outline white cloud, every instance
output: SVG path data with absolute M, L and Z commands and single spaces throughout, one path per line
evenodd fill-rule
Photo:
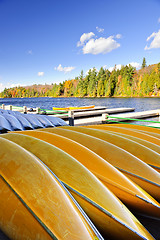
M 58 71 L 66 73 L 70 72 L 76 68 L 72 66 L 66 67 L 62 67 L 61 63 L 60 65 L 59 63 L 58 67 L 53 68 Z
M 96 26 L 96 30 L 100 33 L 104 32 L 104 29 L 97 27 Z
M 103 69 L 107 69 L 107 65 L 105 65 L 104 64 Z
M 120 70 L 122 68 L 122 64 L 118 64 L 113 67 L 108 68 L 108 69 L 111 73 L 114 69 L 116 70 Z
M 8 83 L 6 84 L 0 83 L 0 92 L 1 92 L 6 88 L 12 88 L 17 87 L 24 86 L 26 85 L 18 83 L 14 84 Z
M 110 71 L 111 73 L 113 71 L 115 67 L 111 67 L 107 69 Z
M 114 37 L 118 39 L 122 38 L 122 35 L 121 34 L 118 34 Z
M 112 51 L 113 50 L 121 46 L 120 45 L 119 43 L 115 41 L 113 36 L 111 36 L 107 38 L 101 38 L 103 37 L 96 39 L 90 39 L 83 47 L 83 53 L 86 54 L 94 54 L 94 55 L 102 53 L 103 54 L 105 54 Z
M 36 75 L 40 76 L 44 76 L 44 72 L 38 72 L 38 74 Z
M 137 69 L 141 68 L 141 64 L 137 62 L 132 62 L 128 64 L 127 65 L 127 66 L 131 65 L 131 66 L 136 68 Z
M 160 23 L 160 16 L 158 19 L 158 23 Z
M 120 69 L 119 70 L 122 68 L 122 64 L 118 64 L 117 66 L 116 64 L 116 70 Z
M 86 33 L 82 34 L 81 38 L 80 36 L 80 40 L 77 44 L 77 48 L 78 47 L 82 46 L 85 42 L 94 36 L 96 35 L 92 32 L 89 33 Z
M 1 93 L 4 89 L 4 87 L 2 83 L 0 83 L 0 91 Z
M 25 86 L 19 83 L 16 84 L 12 84 L 8 87 L 6 88 L 12 88 L 16 87 Z
M 85 74 L 87 75 L 89 72 L 89 70 L 93 71 L 93 68 L 91 68 L 87 70 Z M 96 72 L 98 72 L 100 71 L 96 68 L 95 67 Z
M 154 48 L 160 48 L 160 30 L 157 32 L 153 32 L 147 39 L 147 41 L 149 41 L 153 38 L 152 42 L 151 42 L 149 47 L 146 45 L 144 49 L 147 50 Z
M 122 66 L 125 66 L 121 64 L 118 64 L 113 67 L 108 68 L 108 69 L 111 73 L 115 68 L 115 70 L 119 70 L 117 69 L 121 70 Z M 139 69 L 141 66 L 142 65 L 137 62 L 130 62 L 132 63 L 128 63 L 127 66 L 132 65 L 130 66 L 137 68 L 135 69 Z

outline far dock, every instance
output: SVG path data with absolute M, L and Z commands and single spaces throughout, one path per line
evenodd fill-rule
M 77 109 L 64 111 L 40 109 L 41 108 L 29 108 L 25 106 L 21 107 L 17 107 L 10 105 L 6 106 L 4 104 L 0 106 L 1 109 L 17 111 L 24 113 L 40 114 L 51 115 L 62 119 L 68 123 L 68 124 L 73 126 L 74 125 L 78 126 L 87 125 L 103 124 L 106 123 L 130 121 L 148 118 L 160 116 L 160 109 L 144 111 L 140 112 L 134 112 L 135 108 L 113 108 L 109 109 L 104 106 L 97 106 L 93 108 L 83 109 Z M 160 123 L 156 122 L 157 123 L 150 123 L 148 124 L 149 126 L 160 127 Z
M 157 110 L 151 110 L 140 112 L 129 113 L 125 114 L 127 113 L 123 114 L 116 114 L 112 116 L 113 115 L 108 116 L 108 120 L 111 121 L 121 122 L 124 121 L 130 121 L 131 119 L 135 120 L 133 119 L 141 119 L 153 117 L 156 117 L 160 115 L 160 109 L 155 109 Z
M 144 111 L 140 112 L 133 112 L 133 109 L 126 109 L 118 108 L 116 109 L 106 109 L 105 112 L 103 112 L 101 116 L 98 116 L 95 115 L 91 117 L 91 115 L 87 118 L 74 118 L 74 125 L 78 126 L 85 125 L 103 124 L 115 122 L 119 122 L 130 121 L 148 118 L 160 116 L 160 109 Z M 154 123 L 152 124 L 147 124 L 150 126 L 160 127 L 160 123 Z M 120 114 L 113 114 L 115 113 L 119 112 L 118 113 Z M 81 115 L 77 115 L 78 116 L 80 116 Z M 69 123 L 69 121 L 66 122 Z M 76 114 L 74 115 L 75 116 L 76 116 Z M 109 115 L 112 114 L 114 115 Z M 98 115 L 98 113 L 96 114 Z
M 99 116 L 102 116 L 102 114 L 111 114 L 118 113 L 131 112 L 135 110 L 134 108 L 116 108 L 108 109 L 106 108 L 100 109 L 100 107 L 98 107 L 89 111 L 88 110 L 78 111 L 72 110 L 70 111 L 74 113 L 74 118 L 76 119 L 83 118 Z M 64 120 L 68 118 L 68 117 L 65 113 L 64 117 L 62 114 L 57 114 L 56 116 L 64 119 Z

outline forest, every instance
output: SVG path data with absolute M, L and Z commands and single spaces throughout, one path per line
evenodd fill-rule
M 160 97 L 160 63 L 152 65 L 146 66 L 145 58 L 143 62 L 141 69 L 137 70 L 130 65 L 122 66 L 121 69 L 116 69 L 116 65 L 112 72 L 101 67 L 99 71 L 96 70 L 96 68 L 90 69 L 85 76 L 82 70 L 80 75 L 74 79 L 66 80 L 62 83 L 57 84 L 53 83 L 50 85 L 35 85 L 23 87 L 16 87 L 7 89 L 5 88 L 3 92 L 0 93 L 0 98 L 13 98 L 36 97 L 99 97 L 148 97 L 155 96 Z

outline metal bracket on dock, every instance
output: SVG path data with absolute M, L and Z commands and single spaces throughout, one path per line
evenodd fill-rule
M 102 124 L 106 124 L 106 120 L 108 119 L 109 114 L 105 113 L 103 114 L 102 115 Z

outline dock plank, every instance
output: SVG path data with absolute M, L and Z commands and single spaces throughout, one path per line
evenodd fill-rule
M 98 116 L 102 116 L 102 114 L 111 114 L 118 113 L 131 112 L 135 110 L 134 108 L 112 108 L 112 109 L 96 110 L 81 112 L 74 112 L 74 116 L 75 120 L 77 118 L 88 118 Z M 55 116 L 58 117 L 59 117 L 65 120 L 68 119 L 68 115 L 67 114 L 61 115 L 63 114 L 59 114 Z
M 136 112 L 124 113 L 110 115 L 108 116 L 108 120 L 116 122 L 121 122 L 128 121 L 128 119 L 142 119 L 152 117 L 159 116 L 160 112 L 160 109 L 155 109 L 157 110 L 152 110 L 140 112 Z M 102 116 L 91 116 L 93 117 L 79 118 L 75 118 L 74 120 L 74 124 L 75 126 L 88 125 L 101 124 L 105 122 L 102 120 Z M 158 124 L 150 124 L 148 125 L 152 125 L 156 127 L 160 127 L 160 124 L 156 123 Z M 106 121 L 105 121 L 106 124 L 108 122 Z M 67 121 L 66 121 L 67 123 L 69 122 Z M 112 112 L 112 109 L 111 110 Z M 115 117 L 117 118 L 114 118 Z
M 140 119 L 152 117 L 159 116 L 160 112 L 160 109 L 155 109 L 157 110 L 151 110 L 139 112 L 129 113 L 120 114 L 116 114 L 112 116 L 112 115 L 109 116 L 109 120 L 120 121 L 127 121 L 127 119 L 123 119 L 124 118 Z M 116 116 L 117 118 L 117 119 L 115 118 Z M 120 119 L 121 117 L 122 119 Z

